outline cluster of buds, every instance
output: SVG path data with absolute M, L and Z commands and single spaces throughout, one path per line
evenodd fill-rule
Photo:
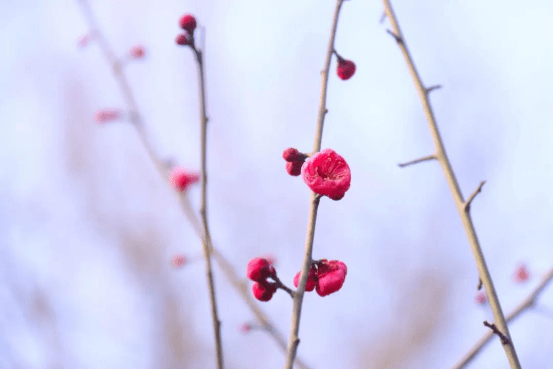
M 194 47 L 194 32 L 196 28 L 197 24 L 195 17 L 190 14 L 186 14 L 181 17 L 179 21 L 179 25 L 185 32 L 177 35 L 176 40 L 176 44 L 183 46 L 189 46 Z
M 251 280 L 255 282 L 252 286 L 252 291 L 255 298 L 261 301 L 269 301 L 273 296 L 277 289 L 278 285 L 276 275 L 276 271 L 271 263 L 267 259 L 257 257 L 249 261 L 247 268 L 247 277 Z M 269 277 L 276 281 L 271 283 L 267 280 Z
M 289 148 L 283 151 L 283 157 L 286 162 L 286 169 L 289 174 L 293 176 L 299 176 L 301 173 L 301 169 L 304 163 L 308 156 L 304 153 L 300 153 L 297 149 L 293 148 Z
M 190 172 L 183 168 L 178 166 L 173 168 L 170 174 L 170 182 L 173 187 L 179 192 L 183 192 L 190 186 L 200 181 L 200 175 L 196 173 Z
M 316 289 L 317 294 L 322 297 L 326 296 L 341 289 L 344 283 L 347 273 L 347 266 L 343 262 L 336 260 L 329 261 L 325 259 L 313 262 L 310 268 L 307 280 L 305 291 L 310 292 Z M 295 286 L 298 287 L 301 272 L 298 272 L 293 281 Z

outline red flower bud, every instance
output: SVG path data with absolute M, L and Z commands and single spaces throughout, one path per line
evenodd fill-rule
M 176 167 L 171 170 L 170 176 L 170 181 L 173 187 L 178 191 L 183 192 L 191 185 L 198 182 L 200 178 L 199 174 L 195 173 L 191 173 L 181 167 Z
M 253 329 L 252 325 L 248 323 L 244 323 L 238 326 L 238 332 L 245 334 L 249 332 Z
M 301 170 L 303 165 L 303 162 L 295 161 L 291 162 L 287 162 L 286 165 L 286 169 L 289 175 L 294 176 L 298 176 L 301 174 Z
M 176 268 L 180 268 L 184 266 L 187 262 L 188 261 L 187 257 L 181 254 L 177 254 L 175 255 L 174 255 L 171 261 L 171 264 Z
M 300 153 L 297 149 L 293 148 L 289 148 L 285 150 L 284 149 L 283 156 L 284 160 L 288 162 L 304 162 L 307 157 L 307 155 Z
M 197 25 L 197 23 L 195 17 L 190 14 L 185 14 L 180 18 L 179 23 L 180 27 L 185 30 L 191 35 L 192 35 Z
M 189 35 L 183 34 L 179 34 L 178 36 L 177 34 L 176 40 L 175 40 L 178 45 L 186 46 L 187 45 L 191 45 L 191 38 Z
M 318 278 L 316 274 L 316 270 L 315 265 L 312 265 L 309 271 L 308 277 L 306 285 L 305 291 L 310 292 L 314 290 L 318 282 Z M 293 282 L 295 287 L 297 288 L 299 284 L 299 280 L 301 272 L 298 272 L 295 276 Z
M 336 260 L 327 261 L 323 259 L 318 265 L 317 273 L 318 281 L 316 288 L 318 294 L 323 297 L 340 290 L 344 283 L 347 273 L 347 266 L 343 262 Z
M 115 109 L 104 109 L 102 110 L 98 110 L 95 114 L 95 120 L 99 123 L 103 123 L 120 119 L 121 113 L 119 110 Z
M 487 301 L 486 293 L 483 291 L 479 291 L 475 296 L 475 302 L 480 305 L 485 305 Z
M 529 280 L 529 273 L 527 267 L 523 264 L 517 268 L 513 277 L 516 283 L 523 283 Z
M 129 52 L 131 56 L 132 57 L 137 59 L 142 58 L 145 54 L 145 48 L 141 45 L 136 45 L 132 47 Z
M 356 68 L 355 64 L 352 61 L 341 59 L 338 60 L 337 73 L 339 78 L 343 80 L 347 80 L 352 77 L 355 72 Z
M 349 189 L 351 180 L 351 174 L 350 169 L 344 158 L 339 155 L 331 149 L 325 149 L 315 154 L 306 160 L 301 170 L 304 181 L 312 191 L 318 194 L 327 196 L 334 200 L 339 200 L 344 197 L 345 192 Z
M 249 261 L 247 268 L 247 277 L 254 281 L 261 282 L 266 281 L 267 278 L 276 274 L 274 269 L 267 259 L 262 258 L 254 258 Z
M 269 301 L 273 296 L 273 295 L 276 291 L 276 286 L 266 281 L 262 281 L 264 282 L 255 282 L 252 286 L 252 291 L 255 298 L 261 301 Z

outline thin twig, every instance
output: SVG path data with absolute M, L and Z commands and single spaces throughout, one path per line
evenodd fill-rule
M 545 288 L 553 279 L 553 268 L 551 268 L 544 276 L 541 281 L 532 291 L 506 318 L 507 323 L 511 322 L 519 316 L 525 311 L 535 306 L 536 300 Z M 489 330 L 469 351 L 453 368 L 458 369 L 465 368 L 481 351 L 491 340 L 495 333 Z
M 310 207 L 304 253 L 303 263 L 297 289 L 293 303 L 293 310 L 287 356 L 285 368 L 292 369 L 300 340 L 298 336 L 303 299 L 309 272 L 311 266 L 314 235 L 318 208 L 320 201 L 320 195 L 311 192 Z M 321 73 L 322 83 L 320 101 L 315 138 L 314 142 L 313 153 L 319 152 L 321 148 L 322 136 L 325 117 L 328 111 L 326 107 L 326 99 L 329 73 L 331 61 L 334 50 L 334 45 L 339 15 L 344 0 L 337 0 L 325 62 L 325 66 Z
M 475 191 L 470 195 L 469 199 L 465 202 L 464 207 L 465 212 L 466 212 L 470 211 L 470 207 L 472 202 L 477 195 L 481 192 L 483 185 L 487 182 L 485 181 L 481 181 L 479 185 Z
M 437 160 L 436 155 L 432 154 L 424 157 L 413 160 L 403 163 L 398 164 L 398 166 L 402 168 L 408 166 L 419 163 L 432 160 Z
M 422 103 L 429 126 L 436 150 L 436 155 L 444 173 L 469 240 L 479 273 L 487 293 L 496 324 L 510 341 L 508 345 L 503 345 L 506 355 L 512 368 L 520 369 L 520 365 L 513 342 L 510 335 L 493 282 L 484 258 L 482 250 L 479 244 L 475 229 L 472 222 L 470 212 L 465 211 L 465 203 L 455 175 L 447 156 L 428 97 L 427 89 L 425 88 L 416 68 L 405 42 L 404 38 L 389 0 L 383 0 L 385 10 L 387 17 L 391 24 L 393 32 L 389 32 L 395 39 L 404 57 Z
M 201 134 L 201 170 L 202 174 L 200 214 L 203 228 L 202 237 L 203 249 L 206 267 L 206 272 L 210 297 L 211 310 L 216 346 L 216 356 L 218 369 L 223 369 L 223 356 L 220 326 L 221 324 L 218 315 L 214 281 L 211 262 L 211 251 L 212 240 L 208 225 L 207 214 L 207 124 L 208 120 L 206 110 L 206 101 L 204 63 L 203 61 L 202 50 L 194 48 L 198 68 L 200 89 L 200 112 Z
M 485 321 L 483 322 L 484 326 L 485 326 L 491 329 L 493 333 L 497 335 L 500 339 L 502 344 L 505 345 L 510 344 L 510 339 L 503 334 L 497 327 L 496 325 L 487 321 Z
M 437 89 L 441 89 L 442 87 L 443 86 L 439 84 L 437 85 L 431 86 L 427 88 L 426 89 L 426 93 L 428 94 L 433 91 Z
M 119 84 L 120 89 L 130 111 L 131 121 L 136 129 L 140 139 L 150 158 L 164 181 L 169 182 L 169 171 L 170 165 L 156 154 L 144 128 L 143 121 L 138 111 L 138 106 L 126 77 L 121 69 L 117 58 L 111 47 L 98 27 L 93 13 L 86 0 L 76 0 L 81 5 L 90 30 L 99 46 L 105 58 L 114 70 L 115 81 Z M 232 265 L 216 247 L 211 243 L 212 255 L 223 272 L 225 277 L 238 292 L 259 323 L 260 323 L 285 354 L 287 350 L 286 341 L 283 334 L 277 330 L 275 326 L 253 298 L 245 281 L 240 278 Z M 192 226 L 197 235 L 201 238 L 203 232 L 201 223 L 191 205 L 187 192 L 178 192 L 179 199 L 183 212 Z M 308 369 L 307 365 L 298 357 L 296 361 L 297 366 L 303 369 Z

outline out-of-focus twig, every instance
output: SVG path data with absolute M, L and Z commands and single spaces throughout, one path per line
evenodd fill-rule
M 535 307 L 536 301 L 545 288 L 553 279 L 553 268 L 551 268 L 543 277 L 539 284 L 531 292 L 511 313 L 507 315 L 506 319 L 507 323 L 511 322 L 527 310 Z M 481 351 L 491 340 L 494 335 L 494 331 L 488 331 L 469 351 L 453 368 L 458 369 L 465 368 Z
M 520 369 L 520 364 L 501 307 L 496 291 L 473 225 L 470 213 L 470 204 L 483 185 L 482 182 L 468 202 L 464 201 L 463 197 L 440 135 L 429 99 L 429 93 L 431 89 L 425 88 L 416 68 L 407 46 L 398 22 L 391 5 L 390 0 L 383 0 L 386 15 L 393 29 L 387 32 L 393 36 L 403 55 L 423 106 L 424 112 L 427 119 L 436 150 L 434 154 L 441 166 L 448 183 L 470 244 L 481 279 L 486 290 L 497 328 L 510 342 L 502 345 L 512 369 Z
M 303 262 L 297 290 L 293 300 L 293 309 L 292 318 L 285 369 L 292 369 L 300 340 L 298 335 L 302 305 L 305 290 L 309 272 L 312 262 L 312 256 L 314 235 L 318 208 L 320 201 L 320 195 L 311 192 L 310 207 L 305 245 Z M 320 151 L 325 117 L 328 111 L 326 104 L 326 100 L 330 65 L 332 56 L 334 52 L 334 45 L 339 15 L 344 0 L 337 0 L 334 15 L 324 68 L 321 73 L 322 77 L 321 95 L 313 151 L 315 153 Z

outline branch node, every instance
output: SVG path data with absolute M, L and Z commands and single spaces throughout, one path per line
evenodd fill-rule
M 425 89 L 427 95 L 431 92 L 435 90 L 443 88 L 442 87 L 442 85 L 438 84 L 439 85 L 434 85 L 429 87 Z
M 392 30 L 386 29 L 387 33 L 391 35 L 395 40 L 398 44 L 402 44 L 403 43 L 403 39 L 398 35 L 391 31 Z
M 410 161 L 403 163 L 399 163 L 398 166 L 402 168 L 410 165 L 417 164 L 423 162 L 437 159 L 436 155 L 434 154 L 427 156 Z
M 505 345 L 511 344 L 511 340 L 504 334 L 499 330 L 495 324 L 484 321 L 483 323 L 484 325 L 492 330 L 494 334 L 498 335 L 500 339 L 502 344 Z
M 464 207 L 464 211 L 469 213 L 471 204 L 474 199 L 481 191 L 483 186 L 486 182 L 487 181 L 481 181 L 479 185 L 475 191 L 470 195 L 469 199 L 465 202 Z

